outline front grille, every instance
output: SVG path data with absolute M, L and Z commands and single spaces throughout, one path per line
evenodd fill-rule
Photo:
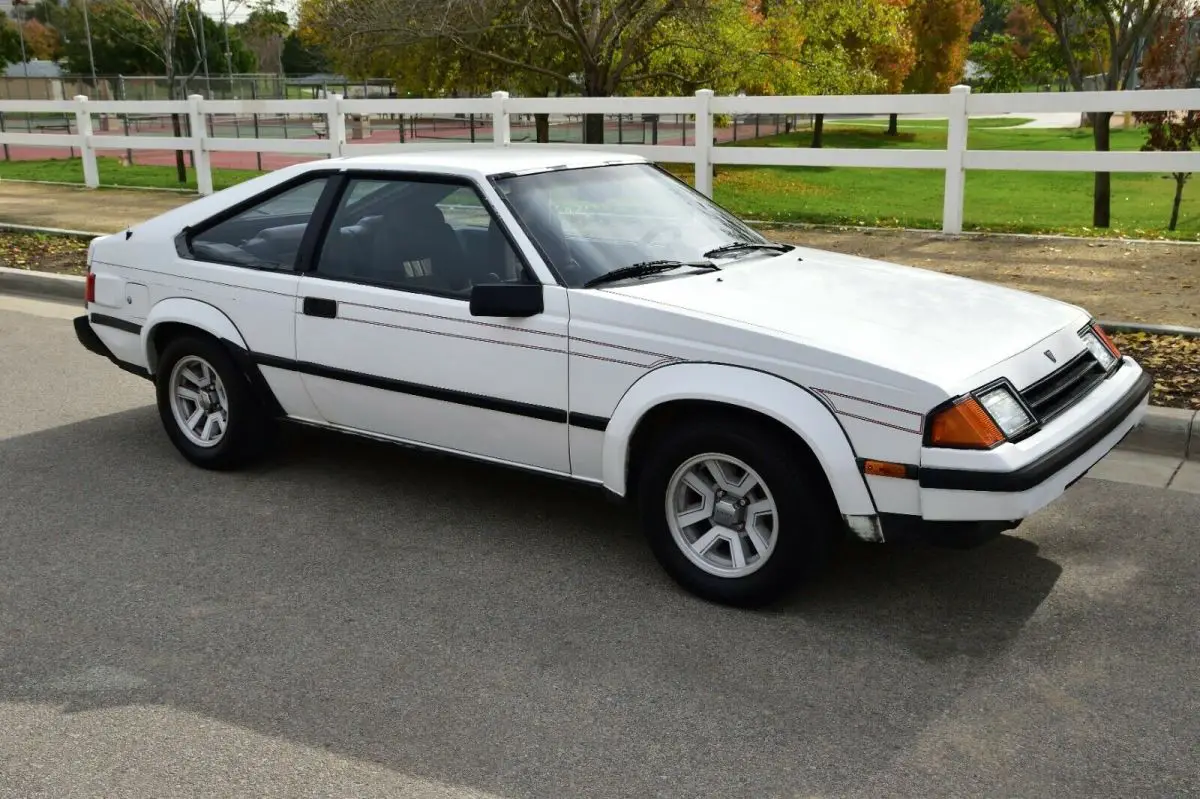
M 1023 399 L 1041 423 L 1045 423 L 1069 409 L 1104 380 L 1106 373 L 1091 351 L 1085 351 L 1059 369 L 1020 392 Z

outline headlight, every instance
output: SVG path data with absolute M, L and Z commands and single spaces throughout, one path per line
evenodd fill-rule
M 1097 360 L 1106 372 L 1110 369 L 1119 357 L 1119 351 L 1116 346 L 1098 325 L 1094 325 L 1080 333 L 1086 347 Z
M 979 402 L 994 420 L 1006 437 L 1010 439 L 1034 424 L 1034 419 L 1008 387 L 1001 385 L 978 395 Z

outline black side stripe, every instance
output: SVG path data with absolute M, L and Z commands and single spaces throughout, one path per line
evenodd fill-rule
M 142 327 L 138 324 L 114 317 L 102 314 L 92 313 L 89 318 L 91 323 L 95 325 L 107 326 L 116 329 L 135 334 L 140 334 Z
M 605 431 L 609 422 L 607 418 L 572 412 L 568 413 L 568 424 L 579 428 L 603 432 Z
M 256 364 L 408 395 L 562 424 L 567 424 L 585 429 L 605 431 L 609 420 L 602 417 L 571 413 L 565 410 L 393 379 L 254 352 L 251 357 Z

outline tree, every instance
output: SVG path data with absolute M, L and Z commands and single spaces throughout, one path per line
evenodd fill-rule
M 286 11 L 278 8 L 273 0 L 263 0 L 253 8 L 245 21 L 235 26 L 238 36 L 255 56 L 259 70 L 283 74 L 284 70 L 283 62 L 284 44 L 291 29 Z
M 284 74 L 289 75 L 306 75 L 328 71 L 330 67 L 328 60 L 319 47 L 307 44 L 302 40 L 298 31 L 292 30 L 287 35 L 284 41 L 281 61 Z
M 1039 12 L 1055 32 L 1070 82 L 1076 91 L 1084 91 L 1086 74 L 1076 52 L 1082 43 L 1098 33 L 1102 35 L 1103 50 L 1099 53 L 1105 66 L 1099 76 L 1101 89 L 1110 91 L 1125 90 L 1134 71 L 1141 47 L 1150 31 L 1155 29 L 1163 15 L 1164 0 L 1035 0 Z M 1111 187 L 1110 173 L 1096 172 L 1094 180 L 1093 205 L 1093 226 L 1099 228 L 1110 227 Z M 1112 112 L 1094 112 L 1090 114 L 1095 150 L 1101 152 L 1110 151 L 1110 127 Z
M 133 12 L 118 0 L 106 0 L 102 2 L 89 2 L 89 11 L 92 48 L 98 74 L 154 74 L 161 69 L 161 62 L 154 54 L 154 43 L 145 27 L 135 19 Z M 64 54 L 67 71 L 80 74 L 91 72 L 82 5 L 77 3 L 65 9 L 64 29 L 65 33 Z
M 875 71 L 883 81 L 885 91 L 890 94 L 901 93 L 905 82 L 915 66 L 917 57 L 912 29 L 908 24 L 908 14 L 913 0 L 891 0 L 891 4 L 901 15 L 891 37 L 886 41 L 878 43 L 875 48 Z M 898 136 L 898 115 L 894 113 L 889 115 L 888 136 Z
M 1019 92 L 1026 77 L 1027 62 L 1019 54 L 1016 40 L 1010 35 L 998 33 L 972 43 L 969 48 L 969 56 L 978 65 L 986 75 L 977 88 L 984 92 Z
M 981 0 L 981 16 L 972 29 L 970 39 L 972 43 L 986 40 L 996 34 L 1004 33 L 1007 27 L 1007 20 L 1014 6 L 1013 0 Z
M 195 32 L 194 22 L 196 18 L 195 8 L 185 0 L 117 0 L 113 4 L 117 17 L 121 22 L 118 35 L 127 37 L 127 43 L 139 49 L 161 68 L 168 86 L 168 96 L 172 99 L 182 99 L 182 84 L 193 78 L 203 64 L 198 37 Z M 180 183 L 186 183 L 186 168 L 183 150 L 176 150 L 177 177 Z M 177 138 L 183 137 L 180 115 L 172 114 L 173 135 Z M 182 55 L 187 44 L 193 50 L 190 69 L 184 72 Z M 182 35 L 185 31 L 191 34 L 185 39 Z M 184 76 L 182 83 L 177 78 Z
M 982 15 L 980 0 L 914 0 L 908 15 L 916 52 L 916 61 L 904 84 L 905 91 L 912 93 L 943 93 L 962 80 L 964 72 L 971 30 Z M 892 115 L 889 132 L 895 133 L 896 115 Z
M 944 93 L 961 80 L 964 72 L 970 32 L 982 13 L 979 0 L 915 0 L 909 14 L 917 55 L 916 62 L 905 83 L 906 90 L 913 93 Z
M 23 24 L 26 50 L 29 59 L 36 59 L 54 61 L 59 58 L 62 48 L 61 37 L 56 29 L 46 25 L 36 19 L 31 18 Z
M 1200 77 L 1200 45 L 1194 32 L 1200 23 L 1200 9 L 1187 7 L 1181 0 L 1173 0 L 1165 9 L 1152 46 L 1147 50 L 1142 69 L 1142 84 L 1146 89 L 1193 88 Z M 1138 121 L 1147 126 L 1147 138 L 1142 151 L 1189 152 L 1200 144 L 1200 111 L 1188 110 L 1180 112 L 1148 112 L 1135 114 Z M 1177 227 L 1183 191 L 1192 173 L 1176 172 L 1171 174 L 1175 188 L 1168 229 L 1174 231 Z
M 17 63 L 21 62 L 21 52 L 20 33 L 15 22 L 3 18 L 0 22 L 0 59 L 2 64 Z
M 685 83 L 696 76 L 680 75 L 651 66 L 668 48 L 701 44 L 712 31 L 713 12 L 739 0 L 301 0 L 301 33 L 341 59 L 384 52 L 399 53 L 420 44 L 453 51 L 461 62 L 487 63 L 509 75 L 513 84 L 532 83 L 538 90 L 575 91 L 586 96 L 612 96 L 620 91 L 635 92 L 654 81 L 672 79 Z M 585 140 L 590 143 L 603 142 L 603 116 L 589 113 L 585 121 Z

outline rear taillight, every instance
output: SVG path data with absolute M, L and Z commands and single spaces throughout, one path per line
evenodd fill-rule
M 90 304 L 95 302 L 95 281 L 96 277 L 94 273 L 89 270 L 86 278 L 85 299 L 85 304 Z

